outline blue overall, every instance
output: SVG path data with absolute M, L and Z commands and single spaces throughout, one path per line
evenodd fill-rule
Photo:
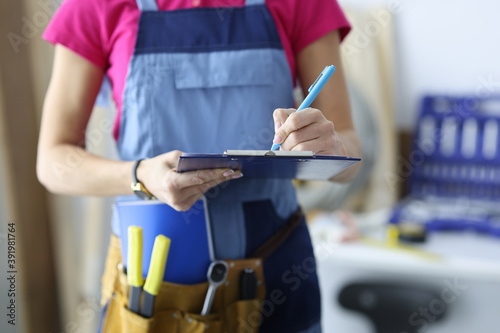
M 128 161 L 153 157 L 174 150 L 192 153 L 221 153 L 227 149 L 269 149 L 274 135 L 272 112 L 278 107 L 293 107 L 293 82 L 289 67 L 275 23 L 263 0 L 247 0 L 244 7 L 182 9 L 173 11 L 159 11 L 155 0 L 136 0 L 141 11 L 136 47 L 129 66 L 124 93 L 118 148 L 121 158 Z M 218 186 L 206 193 L 216 258 L 237 259 L 246 257 L 284 225 L 289 216 L 298 209 L 294 188 L 290 180 L 248 179 L 244 177 Z M 313 251 L 307 227 L 304 220 L 284 244 L 263 263 L 268 294 L 260 332 L 320 332 L 320 298 Z M 117 200 L 135 200 L 131 197 L 122 197 Z M 113 229 L 115 233 L 120 234 L 115 222 Z

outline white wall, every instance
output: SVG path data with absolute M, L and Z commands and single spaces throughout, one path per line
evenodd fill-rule
M 397 76 L 397 123 L 400 128 L 412 128 L 418 108 L 418 101 L 423 94 L 430 93 L 443 94 L 500 95 L 500 0 L 477 0 L 473 1 L 457 0 L 390 0 L 386 1 L 372 0 L 340 0 L 341 6 L 353 6 L 365 8 L 388 8 L 392 4 L 400 4 L 400 11 L 393 16 L 395 25 L 397 58 L 396 68 Z

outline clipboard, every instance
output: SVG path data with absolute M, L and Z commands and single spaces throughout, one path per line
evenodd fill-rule
M 186 172 L 205 169 L 228 168 L 239 170 L 244 174 L 245 178 L 270 178 L 287 179 L 310 180 L 328 180 L 361 160 L 362 159 L 343 156 L 316 155 L 311 151 L 278 151 L 256 150 L 228 150 L 221 154 L 202 154 L 184 153 L 179 159 L 177 167 L 177 172 Z

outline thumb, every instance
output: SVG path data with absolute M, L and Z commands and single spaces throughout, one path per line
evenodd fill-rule
M 170 169 L 175 169 L 177 166 L 179 157 L 183 154 L 183 152 L 178 150 L 173 150 L 175 151 L 171 151 L 165 154 L 165 161 L 167 165 Z

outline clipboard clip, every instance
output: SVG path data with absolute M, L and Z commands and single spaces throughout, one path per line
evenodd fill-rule
M 274 150 L 276 151 L 270 150 L 227 150 L 224 152 L 224 156 L 229 157 L 314 157 L 315 155 L 313 151 L 284 151 Z

